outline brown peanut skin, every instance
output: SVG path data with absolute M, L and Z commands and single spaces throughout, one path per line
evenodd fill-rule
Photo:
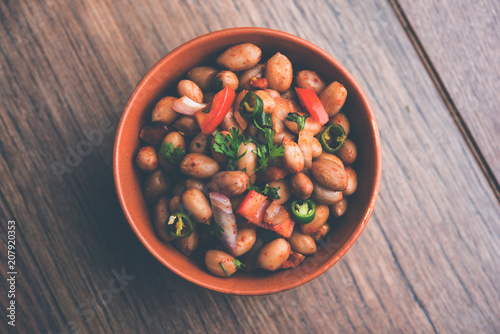
M 288 241 L 289 241 L 292 250 L 301 254 L 306 255 L 310 255 L 314 254 L 317 250 L 317 246 L 313 238 L 309 235 L 305 234 L 300 231 L 296 229 L 292 234 Z
M 280 198 L 276 200 L 275 201 L 280 205 L 282 205 L 290 199 L 292 195 L 291 190 L 290 184 L 289 184 L 288 180 L 282 179 L 280 180 L 276 180 L 269 182 L 269 186 L 274 188 L 278 188 L 279 186 L 278 194 Z
M 145 181 L 143 189 L 144 196 L 148 199 L 153 199 L 158 197 L 168 192 L 172 188 L 172 184 L 170 180 L 162 170 L 156 170 L 155 172 L 151 173 Z
M 347 138 L 344 144 L 336 153 L 336 154 L 342 161 L 346 166 L 354 163 L 357 157 L 357 148 L 353 141 Z
M 190 80 L 181 80 L 177 85 L 177 92 L 179 96 L 186 96 L 190 99 L 198 103 L 202 103 L 203 101 L 203 95 L 202 91 L 198 85 L 194 82 Z
M 210 204 L 205 196 L 203 192 L 195 188 L 190 188 L 185 191 L 182 195 L 182 204 L 185 209 L 189 214 L 193 220 L 199 223 L 205 224 L 209 224 L 212 217 L 212 210 Z
M 202 179 L 209 178 L 216 174 L 220 169 L 219 163 L 213 159 L 203 154 L 197 153 L 190 153 L 185 156 L 181 162 L 179 167 L 182 173 L 191 177 L 198 179 Z
M 341 126 L 344 130 L 346 134 L 346 136 L 349 134 L 350 130 L 350 124 L 348 119 L 345 115 L 345 114 L 341 112 L 337 114 L 330 118 L 329 122 L 326 124 L 330 125 L 333 124 L 337 124 Z
M 258 64 L 261 58 L 262 52 L 256 45 L 249 43 L 244 43 L 242 44 L 236 45 L 229 48 L 220 55 L 216 60 L 217 65 L 234 72 L 246 70 Z
M 158 156 L 156 150 L 151 146 L 145 146 L 140 149 L 137 155 L 136 159 L 136 163 L 139 168 L 144 171 L 149 172 L 153 171 L 157 168 L 158 164 Z
M 161 197 L 153 209 L 154 216 L 154 220 L 153 220 L 156 232 L 162 241 L 169 242 L 175 239 L 165 230 L 165 226 L 169 218 L 169 209 L 168 211 L 169 203 L 169 199 L 165 197 Z
M 284 239 L 279 238 L 270 242 L 261 248 L 257 257 L 257 262 L 256 266 L 265 270 L 274 271 L 280 268 L 282 265 L 288 258 L 290 254 L 291 250 L 290 244 Z
M 320 93 L 319 97 L 328 115 L 331 117 L 338 113 L 341 109 L 345 102 L 347 95 L 347 91 L 343 85 L 335 81 L 329 85 Z
M 246 253 L 252 248 L 255 243 L 256 239 L 256 232 L 255 228 L 251 227 L 247 228 L 243 228 L 238 230 L 237 235 L 237 241 L 236 248 L 232 255 L 237 257 L 242 255 Z
M 314 188 L 313 184 L 311 180 L 308 176 L 303 173 L 298 173 L 293 175 L 290 179 L 290 184 L 292 193 L 297 197 L 301 199 L 306 199 L 310 198 Z
M 313 176 L 318 182 L 322 187 L 332 190 L 341 191 L 347 188 L 348 180 L 348 176 L 344 169 L 339 165 L 333 161 L 324 159 L 320 159 L 313 162 L 311 172 Z
M 347 196 L 351 195 L 356 191 L 358 183 L 357 174 L 353 168 L 349 166 L 345 168 L 345 170 L 349 178 L 347 187 L 346 188 L 343 192 L 344 195 Z
M 326 87 L 326 83 L 322 79 L 316 72 L 308 70 L 304 70 L 296 73 L 296 85 L 301 88 L 310 89 L 314 91 L 318 96 L 322 90 Z
M 199 235 L 197 231 L 196 226 L 195 228 L 190 235 L 184 238 L 179 239 L 175 239 L 174 244 L 175 247 L 180 251 L 187 256 L 190 256 L 196 249 L 199 243 Z
M 317 205 L 316 208 L 316 212 L 315 217 L 313 221 L 307 224 L 304 224 L 300 225 L 300 230 L 305 234 L 311 235 L 315 233 L 325 224 L 328 219 L 329 215 L 329 210 L 328 206 L 324 205 Z
M 236 265 L 234 263 L 234 257 L 222 251 L 216 250 L 208 250 L 205 255 L 205 264 L 209 272 L 217 276 L 222 277 L 227 277 L 233 274 L 237 271 Z M 222 267 L 221 263 L 227 271 L 227 276 Z
M 228 87 L 236 91 L 237 90 L 239 85 L 239 81 L 238 78 L 234 72 L 228 71 L 220 71 L 216 76 L 214 80 L 215 83 L 219 79 L 222 84 L 222 88 Z
M 267 61 L 265 71 L 265 78 L 267 79 L 269 88 L 277 91 L 282 93 L 290 89 L 293 79 L 293 72 L 292 65 L 289 59 L 284 55 L 278 52 Z
M 204 92 L 209 92 L 213 89 L 213 85 L 214 79 L 218 72 L 218 70 L 212 67 L 206 66 L 198 66 L 189 70 L 187 74 L 187 79 L 192 81 L 197 84 L 200 89 Z
M 159 122 L 167 124 L 170 124 L 178 118 L 180 114 L 176 112 L 171 108 L 177 97 L 167 96 L 158 101 L 154 108 L 152 112 L 152 122 Z
M 342 200 L 332 205 L 330 208 L 331 213 L 336 217 L 340 217 L 344 215 L 347 209 L 348 204 L 348 200 L 345 196 Z
M 249 177 L 244 172 L 240 171 L 224 171 L 218 173 L 213 176 L 210 182 L 207 187 L 210 192 L 217 192 L 225 196 L 230 197 L 241 195 L 243 193 L 247 190 L 249 183 Z

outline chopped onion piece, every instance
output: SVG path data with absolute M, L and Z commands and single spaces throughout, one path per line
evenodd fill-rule
M 184 115 L 193 116 L 195 112 L 202 110 L 208 105 L 204 103 L 198 103 L 192 100 L 186 96 L 182 96 L 182 97 L 174 101 L 173 106 L 172 104 L 172 109 L 177 112 Z

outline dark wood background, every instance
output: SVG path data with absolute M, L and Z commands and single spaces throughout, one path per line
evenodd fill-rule
M 459 0 L 287 1 L 184 1 L 134 0 L 116 1 L 4 0 L 0 2 L 0 269 L 3 282 L 0 286 L 1 332 L 16 330 L 21 333 L 97 333 L 246 332 L 262 333 L 397 332 L 500 333 L 500 120 L 500 18 L 500 3 L 494 0 L 472 1 Z M 301 36 L 331 53 L 356 77 L 371 102 L 379 124 L 383 149 L 383 178 L 379 199 L 370 223 L 352 249 L 335 266 L 314 281 L 287 292 L 261 297 L 240 297 L 207 291 L 178 277 L 158 263 L 139 242 L 124 219 L 116 197 L 112 175 L 112 152 L 114 133 L 121 112 L 134 87 L 153 64 L 175 47 L 206 32 L 237 26 L 270 27 Z M 7 220 L 17 222 L 17 320 L 15 329 L 6 324 Z M 65 161 L 92 133 L 98 140 L 80 160 Z M 125 273 L 123 291 L 117 291 L 113 279 L 117 273 Z M 54 169 L 57 163 L 72 166 L 60 177 Z

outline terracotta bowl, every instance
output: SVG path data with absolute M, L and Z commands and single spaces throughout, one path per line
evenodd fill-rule
M 159 261 L 176 274 L 202 287 L 225 293 L 245 295 L 258 295 L 274 293 L 294 288 L 312 280 L 333 266 L 350 248 L 364 229 L 374 208 L 380 187 L 382 161 L 380 139 L 377 125 L 373 112 L 365 95 L 353 76 L 334 58 L 323 50 L 307 41 L 284 32 L 261 28 L 235 28 L 213 32 L 194 39 L 180 46 L 161 59 L 145 76 L 138 85 L 127 103 L 117 130 L 114 149 L 114 175 L 118 197 L 125 215 L 133 230 L 145 246 Z M 358 146 L 358 157 L 354 167 L 358 174 L 358 189 L 350 199 L 347 212 L 343 217 L 332 222 L 332 231 L 321 243 L 317 253 L 307 259 L 298 267 L 292 270 L 274 272 L 238 273 L 228 279 L 216 277 L 208 273 L 200 261 L 186 257 L 169 244 L 162 243 L 156 236 L 146 204 L 142 194 L 140 173 L 134 164 L 139 145 L 139 133 L 142 125 L 150 119 L 152 108 L 159 99 L 174 91 L 176 84 L 190 68 L 201 64 L 214 63 L 215 57 L 230 46 L 246 42 L 255 44 L 263 50 L 263 61 L 278 51 L 286 55 L 291 61 L 295 69 L 308 69 L 316 71 L 329 83 L 336 80 L 346 87 L 348 96 L 344 109 L 351 123 L 351 137 Z

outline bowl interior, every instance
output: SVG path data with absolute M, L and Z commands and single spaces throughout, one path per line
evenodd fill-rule
M 340 259 L 356 240 L 368 221 L 376 201 L 380 184 L 381 163 L 379 134 L 373 114 L 367 100 L 356 81 L 335 59 L 319 48 L 308 42 L 290 34 L 262 28 L 237 28 L 219 31 L 202 36 L 184 44 L 171 52 L 156 64 L 137 86 L 125 109 L 117 131 L 114 156 L 115 181 L 120 202 L 127 218 L 134 231 L 151 253 L 166 266 L 177 274 L 192 282 L 204 287 L 225 293 L 257 295 L 283 291 L 300 285 L 320 275 Z M 149 214 L 147 205 L 142 195 L 140 173 L 134 165 L 135 156 L 139 148 L 138 134 L 143 124 L 149 121 L 152 108 L 159 99 L 174 92 L 176 84 L 190 68 L 202 64 L 214 64 L 215 57 L 231 45 L 248 42 L 258 45 L 263 51 L 263 60 L 267 59 L 276 52 L 281 52 L 291 60 L 295 70 L 300 69 L 309 69 L 318 72 L 327 82 L 338 81 L 346 87 L 348 96 L 344 109 L 351 123 L 351 137 L 358 146 L 358 157 L 354 167 L 358 174 L 358 189 L 350 199 L 347 214 L 332 223 L 332 231 L 320 244 L 317 254 L 306 259 L 298 268 L 272 273 L 263 272 L 248 274 L 239 272 L 230 279 L 219 278 L 211 275 L 199 263 L 176 250 L 172 245 L 162 243 L 156 236 Z

